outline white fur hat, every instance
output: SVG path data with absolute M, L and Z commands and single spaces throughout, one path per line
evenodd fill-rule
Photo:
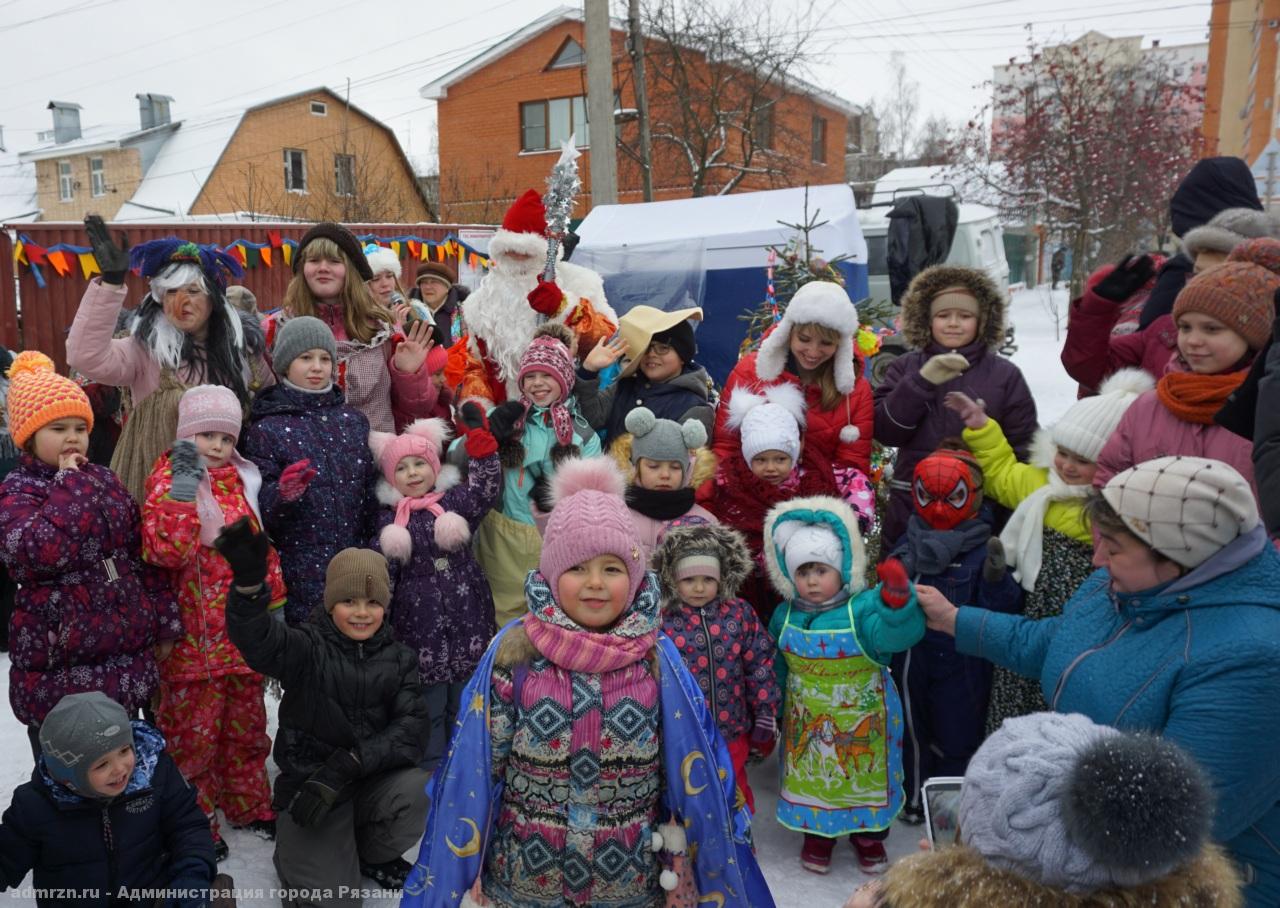
M 739 431 L 742 455 L 749 464 L 759 453 L 774 450 L 781 451 L 798 461 L 801 444 L 801 431 L 805 423 L 805 404 L 802 392 L 788 381 L 767 388 L 758 394 L 745 387 L 736 388 L 730 397 L 727 425 Z
M 1098 395 L 1078 400 L 1051 429 L 1051 438 L 1055 444 L 1089 461 L 1096 462 L 1104 446 L 1117 427 L 1128 407 L 1142 394 L 1154 388 L 1155 384 L 1153 377 L 1143 369 L 1130 368 L 1120 370 L 1108 377 L 1101 385 Z
M 391 248 L 383 247 L 370 243 L 364 247 L 365 257 L 375 278 L 383 272 L 391 272 L 399 279 L 402 272 L 401 263 L 395 252 Z
M 763 381 L 774 381 L 781 375 L 790 352 L 791 329 L 796 325 L 817 324 L 825 326 L 838 333 L 841 338 L 834 356 L 834 377 L 837 390 L 846 395 L 852 392 L 856 381 L 853 339 L 859 327 L 858 313 L 844 288 L 834 282 L 824 281 L 811 281 L 800 288 L 787 305 L 783 319 L 762 342 L 756 359 L 756 373 Z

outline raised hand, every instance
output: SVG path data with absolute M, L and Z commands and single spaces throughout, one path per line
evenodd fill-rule
M 876 567 L 876 573 L 882 584 L 880 594 L 882 601 L 891 608 L 899 609 L 906 605 L 910 598 L 910 582 L 906 570 L 901 561 L 895 558 L 888 558 Z
M 88 215 L 84 221 L 86 231 L 104 282 L 115 285 L 121 285 L 129 268 L 129 259 L 127 237 L 120 233 L 121 246 L 114 243 L 101 216 L 97 215 Z
M 305 458 L 285 467 L 280 476 L 279 483 L 279 491 L 282 498 L 287 501 L 296 501 L 302 497 L 310 483 L 317 475 L 317 471 L 310 466 L 310 460 Z
M 397 347 L 393 359 L 393 365 L 400 372 L 410 374 L 418 372 L 426 361 L 427 356 L 434 345 L 432 324 L 424 321 L 415 320 L 408 323 L 405 337 Z
M 967 428 L 975 430 L 983 428 L 988 420 L 985 410 L 985 404 L 980 399 L 976 401 L 962 392 L 953 391 L 944 395 L 943 403 L 945 407 L 958 414 Z
M 459 415 L 466 439 L 465 446 L 468 456 L 476 459 L 490 456 L 496 452 L 498 445 L 482 408 L 473 401 L 467 401 L 461 408 Z
M 267 575 L 267 558 L 269 543 L 265 533 L 255 532 L 247 515 L 222 529 L 214 541 L 214 547 L 227 561 L 232 570 L 234 586 L 246 591 L 255 589 L 265 582 Z
M 173 501 L 184 502 L 194 502 L 198 485 L 205 471 L 194 442 L 183 439 L 175 442 L 171 451 L 170 460 L 172 479 L 169 496 Z
M 1094 286 L 1094 293 L 1105 299 L 1115 302 L 1122 302 L 1127 299 L 1147 283 L 1155 272 L 1154 262 L 1150 255 L 1134 255 L 1124 257 L 1115 267 L 1114 270 Z
M 591 372 L 599 372 L 615 363 L 619 359 L 627 355 L 629 351 L 629 345 L 623 337 L 620 335 L 612 339 L 602 338 L 582 361 L 582 368 Z
M 929 358 L 920 369 L 920 374 L 925 380 L 934 385 L 942 385 L 958 377 L 968 369 L 969 365 L 968 361 L 961 353 L 953 353 L 937 354 Z

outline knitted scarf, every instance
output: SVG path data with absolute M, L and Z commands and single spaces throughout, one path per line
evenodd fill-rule
M 632 485 L 627 487 L 625 497 L 628 508 L 648 518 L 665 521 L 674 519 L 688 513 L 695 503 L 695 489 L 688 487 L 672 490 L 651 490 Z
M 539 407 L 529 398 L 522 393 L 520 401 L 524 407 L 525 413 L 519 423 L 521 428 L 530 417 L 537 418 L 540 414 L 545 424 L 549 417 L 558 444 L 566 447 L 574 445 L 573 417 L 566 403 L 566 398 L 562 398 L 550 404 L 545 408 Z
M 978 519 L 965 520 L 950 530 L 940 530 L 931 526 L 918 514 L 913 513 L 909 518 L 905 540 L 892 552 L 893 556 L 900 559 L 910 577 L 941 575 L 961 555 L 985 543 L 991 534 L 991 528 L 986 522 Z
M 445 511 L 439 503 L 447 492 L 430 492 L 417 498 L 404 496 L 396 503 L 395 516 L 393 522 L 395 526 L 406 528 L 414 512 L 423 509 L 428 510 L 434 517 L 438 518 L 444 515 Z
M 660 624 L 660 589 L 655 574 L 647 572 L 634 601 L 613 626 L 604 631 L 591 631 L 574 622 L 563 610 L 542 573 L 536 570 L 529 573 L 525 587 L 529 610 L 524 622 L 524 628 L 533 646 L 550 661 L 567 670 L 588 673 L 599 673 L 619 669 L 646 657 L 655 645 Z
M 1005 548 L 1008 566 L 1014 570 L 1014 575 L 1025 591 L 1034 590 L 1043 561 L 1043 535 L 1045 518 L 1049 504 L 1055 501 L 1084 500 L 1093 488 L 1091 484 L 1071 485 L 1064 482 L 1054 469 L 1048 469 L 1046 484 L 1035 490 L 1018 504 L 1000 536 L 1001 542 Z
M 1168 372 L 1159 379 L 1156 388 L 1159 399 L 1168 410 L 1183 421 L 1205 425 L 1213 425 L 1215 415 L 1225 402 L 1227 397 L 1242 384 L 1248 373 L 1248 369 L 1238 371 L 1209 375 L 1187 372 Z
M 211 547 L 226 523 L 224 514 L 213 492 L 213 480 L 223 484 L 232 479 L 232 471 L 238 475 L 243 486 L 243 493 L 261 529 L 263 525 L 258 499 L 262 481 L 258 466 L 233 449 L 229 462 L 222 467 L 204 471 L 197 486 L 196 499 L 196 508 L 200 521 L 200 540 L 202 545 Z

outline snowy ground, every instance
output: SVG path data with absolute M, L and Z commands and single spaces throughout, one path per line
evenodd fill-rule
M 779 908 L 840 908 L 852 890 L 867 878 L 858 869 L 852 848 L 844 841 L 835 850 L 831 874 L 824 877 L 804 871 L 797 860 L 802 836 L 784 829 L 772 819 L 778 791 L 775 758 L 752 768 L 750 774 L 759 813 L 753 827 L 759 858 Z M 1042 425 L 1053 423 L 1075 399 L 1075 384 L 1064 374 L 1057 355 L 1062 341 L 1055 334 L 1055 319 L 1065 332 L 1067 297 L 1065 289 L 1050 293 L 1047 287 L 1016 292 L 1012 312 L 1019 348 L 1012 360 L 1022 369 L 1035 396 Z M 219 870 L 232 876 L 238 889 L 267 891 L 278 884 L 271 860 L 272 845 L 248 834 L 222 826 L 232 854 Z M 31 776 L 31 758 L 27 735 L 6 707 L 0 707 L 0 805 L 7 806 L 12 790 Z M 914 851 L 921 836 L 920 828 L 897 823 L 886 843 L 891 860 Z M 8 656 L 0 654 L 0 697 L 7 704 Z M 33 899 L 0 894 L 2 908 L 35 906 Z M 279 903 L 273 899 L 240 898 L 240 905 L 265 906 Z M 274 737 L 277 704 L 268 698 L 269 732 Z M 397 898 L 365 900 L 367 906 L 396 906 Z M 416 846 L 405 858 L 415 859 Z M 274 777 L 274 764 L 268 764 Z

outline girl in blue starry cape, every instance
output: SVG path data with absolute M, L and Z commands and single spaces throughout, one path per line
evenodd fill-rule
M 902 564 L 890 558 L 878 568 L 882 582 L 873 589 L 865 589 L 866 560 L 854 510 L 839 499 L 816 495 L 776 505 L 765 517 L 765 558 L 770 580 L 784 600 L 773 613 L 769 630 L 779 645 L 775 668 L 783 698 L 779 727 L 782 737 L 779 761 L 781 780 L 776 819 L 785 827 L 805 834 L 800 859 L 806 870 L 827 873 L 835 840 L 849 834 L 864 871 L 879 872 L 887 862 L 882 841 L 904 801 L 902 761 L 902 706 L 888 670 L 891 654 L 908 649 L 923 638 L 925 621 Z
M 660 589 L 655 575 L 646 570 L 641 543 L 623 498 L 624 480 L 610 459 L 567 460 L 557 471 L 551 487 L 555 501 L 538 566 L 526 578 L 527 614 L 507 625 L 491 645 L 462 695 L 462 710 L 446 757 L 430 785 L 431 807 L 418 859 L 406 882 L 401 908 L 484 905 L 496 908 L 654 908 L 703 902 L 738 908 L 771 908 L 774 904 L 748 843 L 749 810 L 735 802 L 735 781 L 727 748 L 676 648 L 660 631 Z

